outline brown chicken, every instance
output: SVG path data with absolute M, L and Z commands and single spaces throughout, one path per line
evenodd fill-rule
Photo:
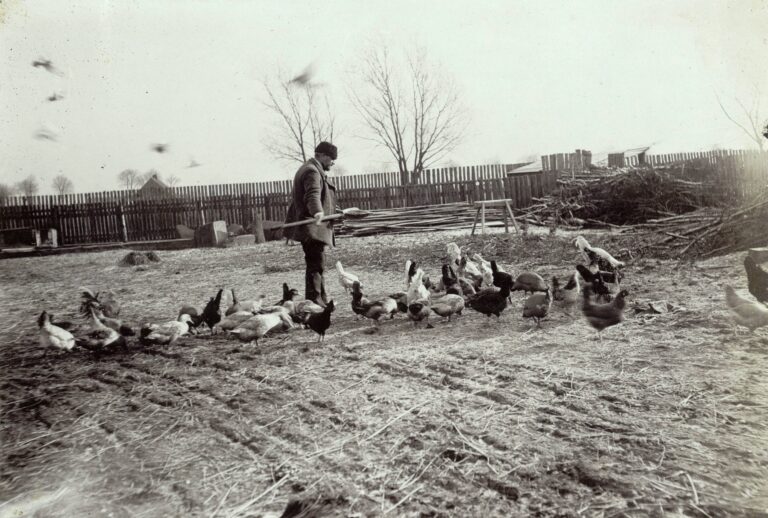
M 621 323 L 623 320 L 623 314 L 626 304 L 625 297 L 629 294 L 627 290 L 621 290 L 611 302 L 602 304 L 593 303 L 591 299 L 592 291 L 591 285 L 586 285 L 583 290 L 583 301 L 582 312 L 591 326 L 597 330 L 599 339 L 602 343 L 602 337 L 601 332 L 608 327 Z

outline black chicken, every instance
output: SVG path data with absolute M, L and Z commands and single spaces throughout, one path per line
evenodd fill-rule
M 310 314 L 306 321 L 307 326 L 319 335 L 318 341 L 324 341 L 325 334 L 331 323 L 331 314 L 334 310 L 334 301 L 330 300 L 327 304 L 322 313 Z
M 222 316 L 220 306 L 223 290 L 224 289 L 219 289 L 217 295 L 211 298 L 203 310 L 201 317 L 202 322 L 204 323 L 212 330 L 217 323 L 221 321 Z
M 490 261 L 493 279 L 493 285 L 498 287 L 502 287 L 506 283 L 511 287 L 514 281 L 512 278 L 511 274 L 499 270 L 498 266 L 495 260 Z M 508 298 L 509 302 L 511 302 L 511 298 Z
M 768 272 L 762 269 L 752 257 L 747 256 L 744 261 L 744 266 L 747 274 L 748 282 L 748 290 L 759 302 L 768 305 Z
M 501 314 L 507 306 L 507 300 L 510 295 L 510 282 L 506 281 L 502 281 L 502 286 L 500 288 L 492 287 L 486 288 L 467 298 L 466 305 L 490 318 L 492 314 L 500 318 Z
M 606 285 L 602 277 L 592 273 L 586 266 L 580 264 L 576 266 L 578 272 L 584 280 L 587 285 L 596 296 L 596 300 L 602 300 L 606 302 L 611 302 L 612 296 L 610 289 Z

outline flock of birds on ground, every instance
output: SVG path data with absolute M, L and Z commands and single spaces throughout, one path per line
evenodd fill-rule
M 351 297 L 351 309 L 358 317 L 371 320 L 373 325 L 368 332 L 378 332 L 381 319 L 392 319 L 401 312 L 416 326 L 433 327 L 428 320 L 435 315 L 450 320 L 468 308 L 489 317 L 495 315 L 498 319 L 512 301 L 511 293 L 521 291 L 527 295 L 522 307 L 522 317 L 534 320 L 538 329 L 542 320 L 549 315 L 553 304 L 573 319 L 573 309 L 579 307 L 586 320 L 596 331 L 601 342 L 602 331 L 623 321 L 628 291 L 621 288 L 624 264 L 602 248 L 592 246 L 580 235 L 575 242 L 587 264 L 576 265 L 576 271 L 562 281 L 554 275 L 549 283 L 535 272 L 526 271 L 514 276 L 504 271 L 495 260 L 487 261 L 475 253 L 470 260 L 454 242 L 447 245 L 448 261 L 442 265 L 440 280 L 434 284 L 412 260 L 405 261 L 404 291 L 377 298 L 366 297 L 359 277 L 336 262 L 339 283 Z M 230 304 L 222 311 L 223 288 L 200 311 L 192 305 L 183 305 L 176 319 L 163 323 L 147 323 L 140 326 L 138 341 L 145 346 L 173 344 L 183 335 L 198 334 L 206 326 L 212 335 L 224 332 L 245 342 L 255 343 L 268 334 L 300 327 L 308 328 L 317 333 L 321 342 L 330 326 L 335 304 L 332 300 L 325 306 L 301 298 L 298 291 L 284 282 L 282 299 L 272 305 L 264 305 L 264 295 L 252 300 L 239 301 L 233 289 Z M 97 353 L 127 347 L 126 337 L 136 336 L 136 330 L 119 319 L 120 305 L 111 292 L 95 293 L 83 287 L 80 312 L 86 322 L 78 327 L 69 322 L 55 322 L 52 315 L 44 310 L 38 319 L 40 341 L 47 351 L 52 348 L 69 351 L 78 346 Z M 752 301 L 738 295 L 730 285 L 725 287 L 726 301 L 736 323 L 752 330 L 768 325 L 768 273 L 749 256 L 744 260 L 749 291 L 758 301 Z

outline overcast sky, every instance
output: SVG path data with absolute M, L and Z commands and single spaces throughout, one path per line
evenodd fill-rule
M 1 0 L 0 15 L 0 183 L 14 183 L 31 174 L 37 176 L 43 194 L 52 192 L 50 182 L 58 174 L 69 176 L 78 192 L 116 189 L 119 171 L 156 169 L 189 185 L 287 179 L 297 166 L 271 158 L 260 142 L 272 131 L 260 79 L 280 68 L 297 75 L 312 61 L 333 102 L 343 134 L 336 141 L 341 153 L 337 162 L 351 173 L 395 168 L 389 155 L 360 137 L 364 132 L 345 94 L 363 46 L 381 42 L 424 49 L 429 59 L 455 79 L 471 119 L 464 141 L 446 160 L 468 165 L 495 162 L 513 162 L 535 154 L 565 152 L 581 147 L 597 152 L 652 144 L 657 153 L 749 146 L 749 141 L 722 115 L 715 93 L 735 112 L 735 96 L 749 103 L 756 98 L 755 86 L 762 87 L 764 118 L 768 115 L 768 1 L 508 1 L 315 1 L 65 0 Z M 50 59 L 63 75 L 54 75 L 31 63 L 41 57 Z M 34 138 L 41 127 L 57 133 L 57 141 Z M 169 153 L 159 154 L 150 150 L 151 143 L 169 143 Z M 46 98 L 59 91 L 64 98 L 51 103 Z M 189 169 L 190 158 L 203 165 Z

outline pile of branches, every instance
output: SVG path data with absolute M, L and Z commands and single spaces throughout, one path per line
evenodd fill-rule
M 716 208 L 703 208 L 692 213 L 650 220 L 644 224 L 636 226 L 637 230 L 648 229 L 665 236 L 649 247 L 681 258 L 708 257 L 743 250 L 750 247 L 768 245 L 768 189 L 738 207 Z
M 547 205 L 551 206 L 552 217 L 570 224 L 587 226 L 591 223 L 617 225 L 633 225 L 661 216 L 669 216 L 691 212 L 700 208 L 705 203 L 704 194 L 708 187 L 701 182 L 689 181 L 678 177 L 671 171 L 663 171 L 643 168 L 604 172 L 567 180 L 559 180 L 560 188 L 554 196 L 547 200 Z

